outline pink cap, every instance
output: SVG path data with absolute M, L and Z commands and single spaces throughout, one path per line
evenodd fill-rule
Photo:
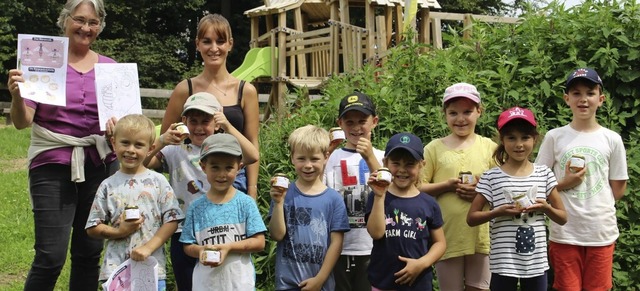
M 501 113 L 498 119 L 497 125 L 499 130 L 506 124 L 512 120 L 521 119 L 525 120 L 533 126 L 537 126 L 535 118 L 533 114 L 530 110 L 523 108 L 517 107 L 513 107 Z
M 464 97 L 469 99 L 476 103 L 480 103 L 481 101 L 480 94 L 477 90 L 475 86 L 467 83 L 457 83 L 446 88 L 442 102 L 444 103 L 454 98 L 459 97 Z

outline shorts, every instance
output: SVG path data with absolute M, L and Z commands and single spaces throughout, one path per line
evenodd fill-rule
M 559 291 L 580 291 L 609 290 L 612 288 L 613 258 L 615 243 L 607 246 L 596 247 L 580 246 L 556 243 L 549 241 L 549 253 L 550 263 L 554 271 L 554 279 L 553 288 Z
M 465 290 L 465 286 L 475 287 L 476 288 L 486 290 L 490 288 L 491 273 L 489 269 L 489 259 L 488 255 L 482 254 L 474 254 L 470 255 L 462 256 L 439 261 L 435 265 L 436 273 L 439 285 L 441 290 L 456 291 L 460 291 Z
M 367 270 L 370 262 L 370 255 L 360 256 L 353 256 L 341 255 L 338 260 L 333 269 L 333 273 L 335 281 L 335 285 L 336 291 L 371 291 L 371 285 L 368 280 L 368 274 Z

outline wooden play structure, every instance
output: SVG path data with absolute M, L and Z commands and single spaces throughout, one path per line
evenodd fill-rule
M 417 30 L 417 41 L 433 45 L 434 48 L 442 48 L 440 20 L 462 20 L 467 28 L 473 20 L 515 23 L 518 19 L 476 15 L 433 12 L 430 9 L 439 9 L 441 5 L 435 0 L 411 0 L 417 2 L 416 17 L 405 18 L 405 0 L 264 0 L 264 5 L 245 11 L 251 22 L 251 57 L 257 54 L 271 54 L 267 66 L 261 66 L 264 75 L 254 81 L 271 83 L 271 91 L 264 118 L 268 119 L 272 109 L 284 113 L 285 97 L 288 86 L 312 89 L 318 89 L 329 76 L 357 70 L 369 61 L 378 61 L 385 53 L 388 47 L 400 42 L 405 28 Z M 356 22 L 362 26 L 351 24 Z

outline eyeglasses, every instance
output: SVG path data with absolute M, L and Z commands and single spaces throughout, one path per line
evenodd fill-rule
M 100 21 L 95 19 L 90 19 L 88 20 L 83 17 L 74 16 L 70 16 L 70 17 L 76 25 L 83 26 L 86 24 L 90 27 L 88 28 L 94 29 L 98 28 L 100 25 Z

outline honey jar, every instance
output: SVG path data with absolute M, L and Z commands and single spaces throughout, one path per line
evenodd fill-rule
M 459 178 L 462 184 L 472 184 L 475 182 L 475 178 L 472 173 L 471 171 L 462 171 L 460 172 L 459 173 Z
M 340 141 L 345 139 L 345 132 L 339 127 L 335 127 L 330 129 L 331 141 L 336 141 L 340 140 Z
M 516 209 L 521 210 L 525 209 L 533 205 L 533 204 L 532 200 L 528 197 L 526 193 L 524 193 L 511 197 L 514 201 L 516 208 Z
M 575 173 L 581 171 L 585 166 L 585 161 L 586 163 L 584 156 L 575 154 L 572 156 L 570 160 L 569 170 L 573 173 Z
M 203 256 L 202 260 L 203 262 L 212 263 L 219 263 L 220 261 L 220 252 L 215 250 L 206 250 L 203 252 Z
M 188 128 L 184 123 L 180 122 L 179 121 L 176 125 L 175 129 L 180 132 L 181 136 L 184 137 L 188 136 L 190 133 Z
M 129 221 L 134 220 L 136 220 L 140 218 L 140 211 L 138 206 L 133 205 L 129 205 L 125 207 L 125 220 Z
M 378 169 L 377 177 L 377 181 L 383 181 L 389 183 L 391 183 L 392 179 L 392 175 L 389 169 L 385 167 L 382 167 Z
M 276 173 L 272 180 L 272 186 L 279 189 L 279 190 L 284 191 L 288 189 L 290 181 L 284 173 Z

